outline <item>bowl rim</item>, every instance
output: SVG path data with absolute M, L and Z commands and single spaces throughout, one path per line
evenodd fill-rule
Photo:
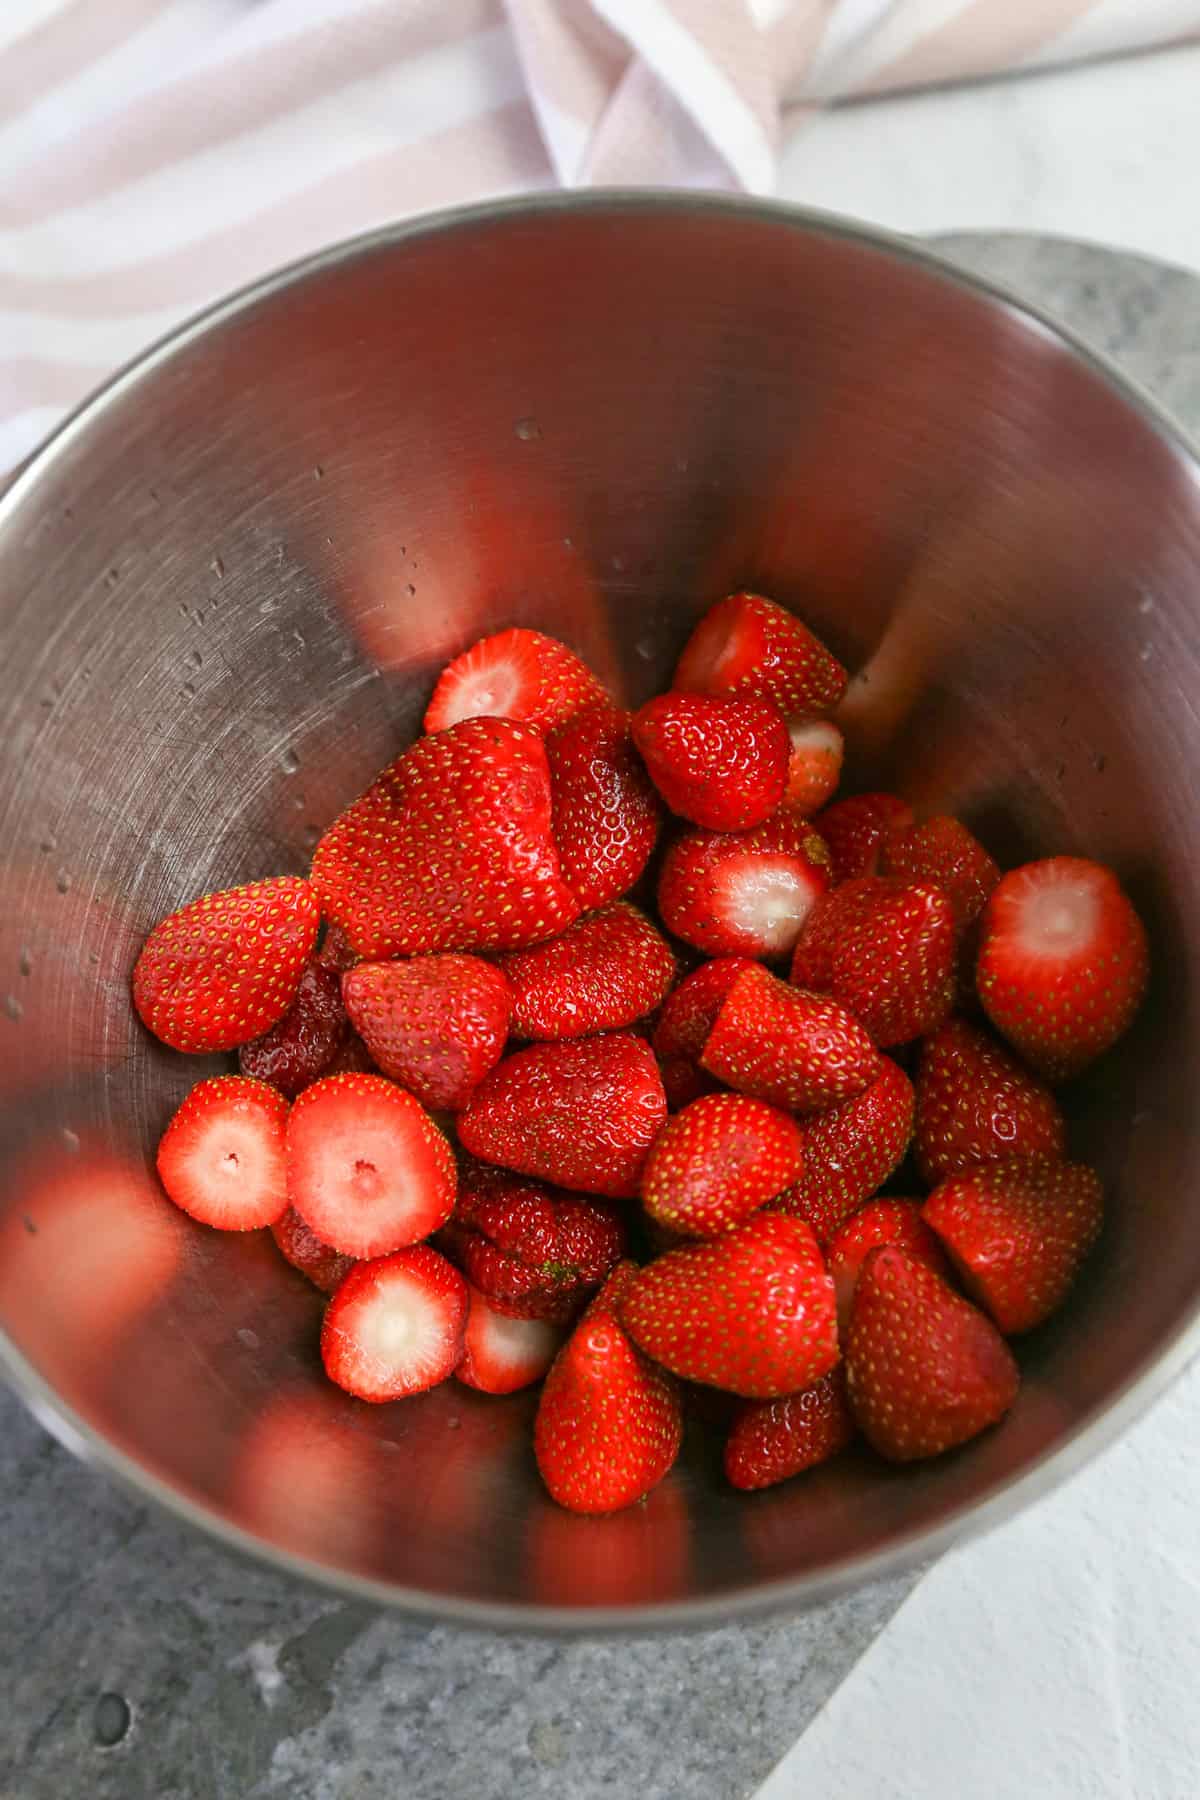
M 1009 1477 L 998 1479 L 981 1498 L 959 1504 L 937 1526 L 908 1528 L 887 1548 L 863 1555 L 849 1552 L 817 1571 L 750 1583 L 715 1596 L 634 1606 L 548 1606 L 441 1595 L 342 1570 L 261 1539 L 155 1474 L 109 1440 L 64 1401 L 0 1326 L 0 1373 L 44 1428 L 73 1455 L 234 1553 L 348 1597 L 437 1623 L 533 1633 L 610 1635 L 710 1628 L 808 1609 L 870 1582 L 903 1573 L 937 1557 L 962 1539 L 990 1531 L 1071 1476 L 1106 1448 L 1179 1377 L 1200 1348 L 1200 1297 L 1158 1350 L 1133 1369 L 1109 1400 L 1082 1417 L 1061 1440 Z M 673 189 L 615 187 L 527 194 L 447 208 L 371 229 L 294 260 L 215 301 L 146 348 L 73 409 L 0 488 L 0 534 L 48 471 L 114 404 L 208 332 L 310 277 L 409 242 L 522 220 L 579 214 L 717 216 L 729 214 L 807 235 L 825 236 L 881 253 L 998 307 L 1020 329 L 1065 350 L 1139 417 L 1200 487 L 1200 451 L 1177 421 L 1130 376 L 1046 311 L 1023 300 L 1005 285 L 965 270 L 927 244 L 825 210 L 760 197 Z

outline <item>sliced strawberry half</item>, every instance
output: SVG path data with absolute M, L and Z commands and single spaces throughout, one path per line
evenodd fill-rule
M 563 1341 L 562 1330 L 542 1319 L 510 1317 L 496 1309 L 481 1292 L 469 1285 L 469 1310 L 465 1329 L 463 1357 L 454 1372 L 459 1381 L 482 1392 L 499 1395 L 515 1392 L 543 1379 Z
M 1015 1400 L 1020 1376 L 1011 1352 L 991 1321 L 906 1250 L 890 1244 L 870 1251 L 859 1272 L 846 1342 L 847 1393 L 857 1422 L 875 1449 L 888 1459 L 903 1462 L 937 1455 L 970 1439 L 1000 1419 Z
M 469 1303 L 467 1284 L 459 1272 L 440 1253 L 421 1243 L 356 1265 L 343 1281 L 326 1309 L 321 1336 L 321 1353 L 326 1373 L 338 1386 L 362 1400 L 381 1404 L 428 1390 L 449 1377 L 462 1360 Z
M 425 1106 L 444 1111 L 459 1111 L 504 1052 L 513 998 L 503 972 L 478 958 L 460 953 L 446 953 L 399 962 L 360 962 L 341 978 L 346 1011 L 379 1069 L 411 1091 Z
M 731 1228 L 798 1179 L 804 1163 L 801 1132 L 789 1115 L 763 1102 L 737 1094 L 715 1094 L 696 1099 L 670 1120 L 653 1145 L 642 1173 L 641 1198 L 649 1218 L 673 1230 L 702 1238 Z
M 351 1258 L 372 1259 L 417 1242 L 444 1224 L 453 1209 L 457 1179 L 455 1163 L 448 1143 L 416 1099 L 380 1075 L 327 1076 L 307 1089 L 293 1105 L 287 1125 L 287 1192 L 292 1205 L 321 1241 Z
M 327 830 L 314 853 L 312 880 L 327 915 L 342 927 L 358 955 L 376 960 L 431 951 L 515 948 L 554 935 L 578 916 L 580 908 L 565 884 L 551 832 L 550 776 L 541 734 L 528 725 L 497 718 L 471 718 L 412 745 Z
M 826 841 L 832 857 L 834 879 L 837 884 L 863 876 L 878 874 L 885 848 L 893 835 L 902 834 L 913 825 L 914 815 L 911 806 L 897 796 L 884 792 L 872 792 L 840 800 L 820 813 L 813 822 Z
M 920 1178 L 929 1186 L 974 1165 L 1028 1154 L 1061 1159 L 1065 1145 L 1065 1123 L 1052 1092 L 987 1032 L 961 1019 L 951 1019 L 924 1042 L 917 1082 L 914 1148 Z
M 1001 1331 L 1009 1335 L 1033 1329 L 1063 1302 L 1100 1231 L 1103 1217 L 1102 1187 L 1098 1176 L 1088 1166 L 1033 1158 L 1020 1158 L 973 1168 L 942 1183 L 925 1202 L 923 1217 L 946 1247 L 970 1292 L 985 1306 Z
M 247 1231 L 275 1224 L 287 1208 L 285 1132 L 289 1106 L 274 1087 L 238 1074 L 211 1078 L 196 1084 L 177 1111 L 160 1140 L 157 1156 L 158 1173 L 169 1198 L 187 1214 L 201 1223 L 224 1230 Z
M 763 823 L 781 802 L 787 784 L 791 744 L 786 723 L 778 707 L 758 699 L 674 693 L 655 697 L 633 716 L 633 739 L 661 796 L 674 813 L 705 828 L 720 831 L 742 831 Z
M 846 1398 L 844 1371 L 840 1365 L 812 1385 L 798 1393 L 774 1400 L 746 1402 L 736 1413 L 724 1449 L 724 1470 L 733 1487 L 743 1490 L 755 1490 L 777 1484 L 831 1458 L 850 1443 L 857 1430 Z
M 552 942 L 505 955 L 499 961 L 512 993 L 512 1032 L 519 1037 L 543 1040 L 574 1038 L 628 1026 L 653 1011 L 665 997 L 676 975 L 676 958 L 662 934 L 637 907 L 619 900 L 574 923 Z
M 803 817 L 811 816 L 829 803 L 839 784 L 845 749 L 843 734 L 829 719 L 800 719 L 789 720 L 790 755 L 784 804 Z
M 790 980 L 799 987 L 831 995 L 861 1022 L 880 1049 L 910 1041 L 935 1029 L 949 1013 L 955 990 L 955 933 L 953 909 L 945 891 L 930 883 L 906 883 L 879 877 L 863 877 L 838 886 L 818 901 L 804 923 L 794 954 Z
M 763 596 L 741 591 L 712 606 L 695 628 L 678 662 L 672 685 L 678 691 L 717 694 L 743 694 L 768 699 L 787 715 L 814 716 L 834 711 L 846 689 L 847 671 L 795 615 Z
M 798 1183 L 772 1203 L 772 1208 L 807 1221 L 820 1243 L 826 1243 L 849 1213 L 876 1192 L 901 1164 L 912 1136 L 914 1108 L 913 1086 L 899 1065 L 885 1055 L 879 1076 L 862 1093 L 805 1121 L 805 1169 Z
M 133 1000 L 141 1020 L 154 1035 L 174 1049 L 194 1053 L 233 1050 L 279 1022 L 295 1000 L 301 977 L 315 944 L 320 922 L 317 894 L 305 879 L 286 875 L 203 896 L 159 922 L 147 938 L 132 973 Z
M 948 1278 L 951 1269 L 936 1234 L 922 1218 L 920 1200 L 895 1197 L 880 1197 L 867 1202 L 845 1220 L 831 1236 L 826 1251 L 827 1265 L 835 1283 L 840 1328 L 844 1332 L 848 1325 L 854 1290 L 862 1263 L 871 1250 L 885 1244 L 898 1245 L 937 1274 Z
M 1075 857 L 1056 857 L 1025 865 L 1003 876 L 984 911 L 976 975 L 978 994 L 993 1024 L 1036 1071 L 1056 1082 L 1077 1074 L 1121 1037 L 1139 1008 L 1148 980 L 1148 948 L 1144 925 L 1112 872 L 1094 862 Z
M 448 664 L 440 676 L 424 718 L 425 733 L 438 733 L 466 719 L 483 716 L 520 720 L 542 731 L 563 721 L 585 705 L 608 699 L 604 688 L 586 664 L 563 643 L 536 630 L 515 627 L 481 639 Z
M 674 841 L 663 860 L 658 887 L 659 912 L 668 931 L 711 956 L 782 957 L 793 948 L 811 908 L 830 886 L 826 852 L 822 842 L 800 820 L 776 815 L 762 826 L 743 834 L 686 831 Z
M 341 976 L 336 967 L 322 960 L 324 952 L 319 952 L 305 965 L 292 1006 L 269 1031 L 241 1046 L 237 1055 L 240 1073 L 269 1083 L 290 1100 L 324 1073 L 342 1045 L 348 1027 L 341 992 Z
M 276 1244 L 286 1261 L 322 1292 L 328 1295 L 334 1292 L 354 1264 L 355 1259 L 344 1255 L 322 1242 L 294 1209 L 289 1207 L 270 1228 Z
M 730 1087 L 792 1111 L 815 1112 L 835 1105 L 868 1087 L 880 1071 L 883 1062 L 863 1027 L 837 1001 L 805 992 L 782 981 L 754 963 L 737 975 L 724 999 L 702 1052 L 702 1066 Z
M 657 840 L 662 816 L 661 803 L 632 741 L 630 714 L 612 706 L 589 706 L 548 734 L 545 745 L 551 779 L 553 832 L 564 880 L 581 908 L 590 911 L 626 894 L 640 878 Z

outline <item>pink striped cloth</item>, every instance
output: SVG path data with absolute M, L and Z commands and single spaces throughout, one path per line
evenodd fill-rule
M 216 296 L 323 243 L 423 209 L 550 184 L 652 183 L 771 190 L 780 133 L 832 102 L 1171 40 L 1200 32 L 1200 0 L 65 0 L 4 0 L 0 8 L 0 469 L 17 462 L 76 401 L 143 346 Z

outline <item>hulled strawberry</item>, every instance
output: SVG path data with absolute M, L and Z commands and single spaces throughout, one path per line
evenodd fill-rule
M 275 1224 L 287 1209 L 285 1131 L 289 1106 L 275 1088 L 239 1074 L 202 1080 L 190 1092 L 167 1126 L 157 1150 L 157 1168 L 164 1188 L 174 1203 L 198 1222 L 225 1230 L 247 1231 Z
M 580 908 L 565 883 L 552 835 L 549 767 L 540 734 L 530 726 L 498 718 L 471 718 L 418 742 L 396 760 L 326 831 L 314 854 L 312 881 L 327 914 L 341 926 L 358 955 L 376 960 L 431 951 L 515 948 L 556 934 L 578 916 Z
M 789 720 L 790 755 L 784 804 L 801 816 L 809 817 L 828 804 L 837 788 L 844 758 L 844 741 L 841 731 L 828 719 L 801 719 Z
M 483 716 L 522 721 L 540 730 L 550 729 L 586 705 L 608 700 L 604 689 L 590 669 L 567 646 L 539 631 L 514 627 L 479 640 L 449 664 L 439 678 L 424 718 L 425 733 L 438 733 L 466 719 Z
M 829 1459 L 853 1440 L 856 1429 L 846 1397 L 844 1370 L 839 1365 L 807 1389 L 778 1399 L 746 1402 L 736 1413 L 724 1448 L 724 1472 L 734 1488 L 753 1491 L 777 1484 Z
M 307 1278 L 318 1290 L 327 1295 L 334 1293 L 356 1260 L 337 1251 L 321 1241 L 295 1210 L 290 1206 L 270 1228 L 275 1242 L 285 1260 Z
M 914 1100 L 912 1084 L 900 1066 L 886 1056 L 881 1058 L 881 1072 L 862 1093 L 805 1121 L 805 1168 L 800 1180 L 773 1203 L 771 1208 L 807 1221 L 820 1243 L 826 1243 L 844 1219 L 875 1192 L 900 1167 L 913 1131 Z
M 347 1013 L 381 1072 L 408 1088 L 424 1106 L 445 1111 L 459 1111 L 504 1052 L 513 998 L 502 971 L 476 957 L 458 953 L 446 953 L 397 962 L 360 962 L 342 977 L 342 987 Z
M 667 850 L 659 876 L 658 905 L 664 925 L 678 937 L 711 956 L 782 957 L 792 949 L 812 906 L 829 889 L 828 854 L 821 840 L 798 818 L 778 813 L 757 829 L 742 834 L 693 830 L 682 833 Z
M 737 1224 L 800 1177 L 803 1161 L 802 1137 L 797 1125 L 787 1114 L 761 1101 L 736 1094 L 715 1094 L 696 1099 L 669 1121 L 652 1146 L 641 1176 L 641 1201 L 651 1219 L 673 1230 L 700 1237 L 711 1236 Z
M 1061 1159 L 1065 1140 L 1065 1124 L 1052 1092 L 988 1033 L 961 1019 L 951 1019 L 924 1042 L 917 1083 L 914 1148 L 920 1178 L 929 1186 L 976 1164 L 1032 1154 Z
M 914 816 L 911 806 L 897 796 L 884 792 L 874 792 L 853 796 L 837 802 L 818 814 L 814 823 L 827 843 L 831 854 L 834 880 L 837 884 L 863 876 L 879 874 L 884 850 L 893 835 L 900 835 L 912 827 Z
M 743 831 L 762 823 L 780 805 L 787 782 L 791 744 L 785 719 L 776 706 L 754 698 L 715 697 L 701 694 L 666 694 L 651 700 L 633 716 L 633 739 L 662 798 L 674 813 L 703 827 L 719 831 Z
M 983 915 L 976 974 L 979 997 L 993 1024 L 1039 1074 L 1054 1082 L 1078 1074 L 1124 1034 L 1142 1001 L 1148 978 L 1148 946 L 1142 922 L 1111 870 L 1079 857 L 1056 857 L 1031 863 L 1006 874 L 994 890 Z
M 1027 1157 L 972 1168 L 943 1182 L 926 1201 L 922 1216 L 947 1249 L 971 1294 L 985 1306 L 1000 1330 L 1009 1335 L 1034 1328 L 1061 1304 L 1101 1229 L 1103 1209 L 1099 1177 L 1087 1166 Z
M 288 875 L 206 895 L 160 921 L 146 939 L 132 974 L 133 1002 L 144 1024 L 156 1037 L 178 1051 L 201 1053 L 232 1050 L 274 1026 L 291 1007 L 316 940 L 320 919 L 317 895 L 306 880 Z
M 761 1212 L 716 1239 L 670 1251 L 636 1273 L 618 1304 L 623 1324 L 645 1353 L 685 1379 L 753 1398 L 774 1398 L 801 1390 L 823 1376 L 839 1360 L 833 1285 L 811 1231 L 800 1221 Z
M 249 1077 L 265 1080 L 290 1100 L 324 1073 L 342 1045 L 348 1027 L 341 992 L 341 974 L 316 954 L 304 968 L 293 1004 L 280 1020 L 265 1033 L 240 1047 L 238 1053 L 239 1072 Z
M 469 1309 L 465 1328 L 463 1356 L 453 1374 L 465 1385 L 490 1394 L 501 1395 L 515 1392 L 543 1379 L 562 1343 L 562 1331 L 543 1319 L 510 1317 L 497 1309 L 485 1296 L 468 1283 Z
M 932 882 L 943 888 L 951 901 L 957 931 L 961 934 L 976 920 L 1001 877 L 1001 869 L 970 831 L 956 818 L 940 814 L 887 838 L 882 847 L 879 872 L 912 882 Z
M 814 1112 L 835 1105 L 868 1087 L 880 1071 L 881 1059 L 862 1025 L 835 1001 L 790 986 L 759 965 L 752 964 L 737 975 L 721 1005 L 701 1056 L 702 1066 L 732 1088 L 793 1111 Z
M 605 705 L 586 707 L 547 735 L 545 745 L 551 783 L 553 832 L 564 880 L 582 910 L 593 910 L 627 893 L 640 878 L 657 840 L 662 814 L 660 801 L 632 741 L 630 713 Z
M 375 1259 L 358 1262 L 343 1280 L 326 1309 L 321 1334 L 321 1354 L 327 1375 L 339 1386 L 363 1401 L 380 1404 L 428 1390 L 449 1377 L 462 1360 L 469 1301 L 466 1281 L 444 1257 L 423 1243 Z
M 840 1329 L 844 1332 L 848 1325 L 854 1289 L 861 1265 L 871 1250 L 885 1244 L 896 1245 L 939 1275 L 947 1277 L 951 1270 L 935 1233 L 922 1217 L 920 1200 L 881 1196 L 865 1203 L 844 1220 L 830 1238 L 826 1250 L 827 1265 L 835 1284 Z
M 892 1244 L 872 1250 L 860 1267 L 845 1346 L 848 1397 L 857 1423 L 876 1450 L 892 1461 L 908 1461 L 937 1455 L 968 1440 L 999 1420 L 1010 1407 L 1019 1387 L 1019 1372 L 1007 1346 L 991 1321 L 906 1250 Z
M 578 1037 L 627 1026 L 653 1011 L 663 999 L 676 975 L 675 956 L 661 933 L 637 907 L 619 900 L 575 922 L 551 942 L 507 954 L 499 960 L 512 992 L 512 1032 L 518 1037 L 547 1040 Z
M 819 900 L 804 923 L 793 958 L 791 980 L 796 986 L 831 995 L 859 1020 L 880 1049 L 900 1044 L 934 1030 L 948 1014 L 954 995 L 955 928 L 951 902 L 942 889 L 929 883 L 905 883 L 878 877 L 863 877 L 843 884 Z
M 676 667 L 672 686 L 682 692 L 755 696 L 772 701 L 784 714 L 811 717 L 834 711 L 847 685 L 847 671 L 797 617 L 778 604 L 758 594 L 739 592 L 711 607 L 694 629 Z

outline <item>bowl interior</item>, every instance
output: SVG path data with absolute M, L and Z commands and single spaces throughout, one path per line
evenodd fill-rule
M 1187 454 L 1088 362 L 1029 317 L 919 259 L 831 225 L 763 207 L 613 197 L 497 210 L 407 229 L 330 257 L 231 306 L 116 386 L 18 484 L 0 509 L 3 900 L 0 912 L 0 1315 L 19 1380 L 69 1422 L 63 1428 L 213 1527 L 408 1603 L 499 1619 L 664 1618 L 808 1596 L 908 1554 L 1078 1441 L 1139 1375 L 1177 1354 L 1200 1293 L 1193 1085 L 1200 842 L 1188 781 L 1200 747 L 1195 701 L 1200 492 Z M 694 1433 L 679 1468 L 645 1505 L 610 1520 L 573 1519 L 543 1497 L 529 1451 L 530 1396 L 492 1401 L 455 1386 L 387 1408 L 360 1406 L 322 1382 L 315 1351 L 321 1302 L 260 1233 L 237 1239 L 193 1228 L 155 1193 L 152 1146 L 182 1094 L 210 1065 L 152 1044 L 131 1016 L 127 976 L 146 928 L 185 897 L 276 871 L 303 871 L 317 834 L 415 730 L 435 668 L 479 633 L 516 621 L 563 636 L 632 704 L 664 683 L 693 618 L 736 586 L 756 586 L 794 607 L 857 672 L 846 706 L 859 783 L 885 778 L 922 809 L 959 812 L 1003 860 L 1060 847 L 1114 863 L 1150 922 L 1158 970 L 1151 1003 L 1123 1048 L 1072 1093 L 1073 1143 L 1106 1177 L 1111 1222 L 1071 1308 L 1021 1345 L 1024 1391 L 1010 1419 L 964 1452 L 900 1474 L 855 1453 L 782 1488 L 746 1499 L 722 1486 L 718 1437 Z

